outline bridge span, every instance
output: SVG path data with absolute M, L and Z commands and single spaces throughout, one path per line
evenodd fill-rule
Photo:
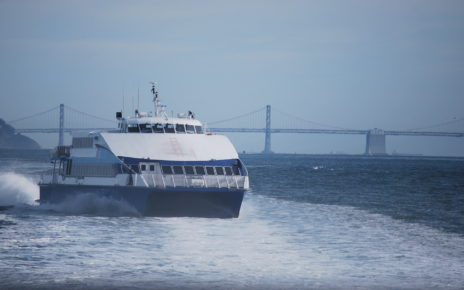
M 215 122 L 208 123 L 208 131 L 215 133 L 265 133 L 265 141 L 263 153 L 268 154 L 272 153 L 271 146 L 271 138 L 272 134 L 331 134 L 354 135 L 366 135 L 366 140 L 365 155 L 386 155 L 386 136 L 424 136 L 447 137 L 464 137 L 464 128 L 461 132 L 440 131 L 418 130 L 384 130 L 376 128 L 368 130 L 362 129 L 353 129 L 339 128 L 322 124 L 322 126 L 333 127 L 328 129 L 314 128 L 303 128 L 303 126 L 291 125 L 297 128 L 284 128 L 284 126 L 275 128 L 271 127 L 271 105 L 267 106 L 259 110 L 244 114 L 237 117 Z M 117 130 L 116 121 L 103 119 L 68 107 L 72 113 L 80 115 L 86 118 L 93 118 L 107 122 L 111 122 L 114 126 L 90 126 L 84 127 L 65 125 L 65 106 L 62 104 L 52 109 L 27 117 L 15 120 L 9 122 L 12 123 L 32 118 L 59 108 L 59 118 L 56 127 L 42 128 L 44 127 L 34 128 L 28 127 L 16 128 L 17 133 L 59 133 L 59 144 L 63 144 L 63 137 L 64 133 L 70 133 L 80 131 L 98 131 Z M 244 126 L 227 126 L 228 122 L 249 117 L 257 119 L 257 124 L 248 127 Z M 312 125 L 317 125 L 321 126 L 321 124 L 309 121 L 283 113 L 296 119 L 301 123 L 303 121 Z M 265 116 L 254 116 L 265 111 Z M 464 120 L 464 118 L 455 121 L 444 123 L 447 124 Z M 263 126 L 259 126 L 259 120 L 261 120 Z M 226 126 L 217 126 L 221 124 L 226 124 Z
M 315 134 L 339 134 L 362 135 L 366 135 L 373 130 L 341 130 L 319 129 L 286 129 L 272 128 L 269 133 L 292 133 Z M 464 137 L 464 133 L 448 132 L 444 132 L 422 131 L 418 132 L 410 131 L 399 131 L 385 130 L 383 135 L 402 136 L 429 136 L 452 137 Z M 210 132 L 225 133 L 266 133 L 266 128 L 213 128 L 209 128 Z

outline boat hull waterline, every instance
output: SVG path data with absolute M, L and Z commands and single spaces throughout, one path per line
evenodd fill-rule
M 136 209 L 140 215 L 146 216 L 165 217 L 194 217 L 217 218 L 237 218 L 239 215 L 242 201 L 246 190 L 239 189 L 217 188 L 156 188 L 124 186 L 75 185 L 53 184 L 40 184 L 40 204 L 59 204 L 83 195 L 92 195 L 96 197 L 102 197 L 124 202 Z

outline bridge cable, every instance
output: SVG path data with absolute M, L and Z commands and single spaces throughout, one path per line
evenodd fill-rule
M 323 127 L 326 127 L 334 129 L 345 130 L 353 130 L 353 129 L 342 127 L 334 126 L 316 122 L 308 120 L 302 118 L 285 112 L 278 109 L 273 108 L 272 110 L 287 116 L 288 117 L 296 119 L 300 121 Z
M 9 121 L 8 122 L 9 124 L 13 123 L 28 119 L 40 116 L 50 112 L 54 110 L 60 109 L 59 108 L 59 106 L 56 106 L 52 108 L 45 111 L 41 112 L 25 117 L 24 117 L 17 119 Z
M 266 109 L 266 107 L 263 107 L 261 108 L 251 112 L 247 113 L 234 117 L 218 121 L 210 122 L 208 122 L 208 126 L 210 126 L 212 124 L 225 123 L 223 122 L 231 121 L 245 117 L 255 114 Z
M 439 127 L 464 121 L 464 117 L 461 118 L 452 120 L 439 123 L 432 125 L 416 128 L 403 130 L 405 131 L 409 131 L 424 130 Z
M 103 121 L 114 123 L 118 123 L 116 121 L 103 118 L 90 114 L 83 112 L 66 105 L 65 107 L 76 113 L 78 113 L 86 116 L 89 117 Z

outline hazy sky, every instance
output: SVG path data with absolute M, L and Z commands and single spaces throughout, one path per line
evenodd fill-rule
M 464 1 L 185 1 L 0 1 L 0 117 L 7 120 L 42 111 L 62 103 L 92 114 L 112 119 L 115 112 L 121 110 L 123 90 L 126 97 L 126 109 L 131 108 L 131 99 L 140 87 L 141 105 L 150 110 L 149 81 L 157 80 L 162 99 L 174 111 L 193 110 L 204 121 L 214 121 L 242 114 L 269 104 L 282 111 L 314 121 L 341 127 L 360 129 L 378 128 L 389 129 L 406 129 L 422 127 L 464 116 Z M 313 135 L 273 135 L 273 149 L 278 152 L 326 153 L 330 152 L 363 153 L 365 140 L 363 136 Z M 387 137 L 387 151 L 446 155 L 464 155 L 464 138 Z M 232 134 L 231 138 L 239 150 L 262 151 L 264 136 L 260 134 Z

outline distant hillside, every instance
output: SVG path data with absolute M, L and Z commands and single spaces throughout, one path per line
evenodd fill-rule
M 38 143 L 32 139 L 23 135 L 15 133 L 15 129 L 4 121 L 3 119 L 0 119 L 0 149 L 41 149 Z

